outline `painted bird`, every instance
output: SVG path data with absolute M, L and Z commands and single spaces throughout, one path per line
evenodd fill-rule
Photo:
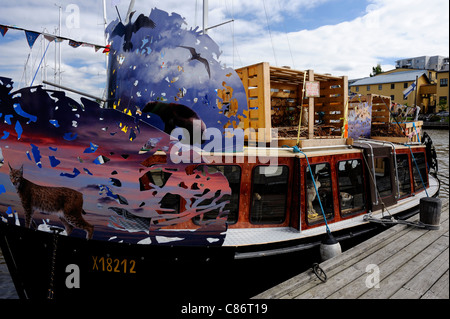
M 130 13 L 125 22 L 125 26 L 122 22 L 119 22 L 112 32 L 112 37 L 117 35 L 122 37 L 124 37 L 124 43 L 123 47 L 124 51 L 130 51 L 133 47 L 131 40 L 132 34 L 137 32 L 144 27 L 155 28 L 156 26 L 155 22 L 141 13 L 133 24 L 131 21 L 132 17 L 136 11 Z
M 182 46 L 178 46 L 189 50 L 192 56 L 190 60 L 190 61 L 194 60 L 198 60 L 200 62 L 204 64 L 209 76 L 209 78 L 211 78 L 209 62 L 205 58 L 201 57 L 200 53 L 196 53 L 198 52 L 192 47 Z

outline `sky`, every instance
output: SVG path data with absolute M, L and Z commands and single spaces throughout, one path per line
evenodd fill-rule
M 372 68 L 379 63 L 384 71 L 395 68 L 395 60 L 426 55 L 449 56 L 449 0 L 254 0 L 250 1 L 232 0 L 209 0 L 209 27 L 231 20 L 235 21 L 210 30 L 208 35 L 218 43 L 223 52 L 218 59 L 226 66 L 236 68 L 267 61 L 273 66 L 287 66 L 299 70 L 313 69 L 315 73 L 327 73 L 337 76 L 346 76 L 350 79 L 366 77 L 372 72 Z M 0 24 L 11 25 L 40 32 L 55 33 L 59 23 L 59 7 L 61 7 L 61 36 L 96 44 L 105 45 L 102 0 L 81 1 L 73 0 L 15 0 L 1 3 Z M 36 74 L 34 85 L 42 83 L 43 71 L 36 72 L 48 42 L 43 37 L 39 37 L 30 51 L 24 32 L 10 29 L 4 37 L 0 36 L 0 77 L 9 77 L 13 79 L 17 88 L 29 85 Z M 105 54 L 90 47 L 71 48 L 65 41 L 61 45 L 61 85 L 101 97 L 106 85 Z M 175 12 L 184 17 L 188 29 L 202 26 L 202 0 L 135 0 L 134 10 L 148 15 L 153 7 L 169 12 Z M 129 5 L 129 0 L 106 0 L 106 14 L 108 23 L 118 18 L 118 11 L 123 21 Z M 54 83 L 55 45 L 51 42 L 44 61 L 47 81 Z

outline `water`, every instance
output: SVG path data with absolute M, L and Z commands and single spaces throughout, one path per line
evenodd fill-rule
M 449 130 L 424 130 L 429 134 L 433 141 L 437 152 L 439 169 L 438 176 L 441 182 L 440 198 L 449 198 Z M 1 251 L 0 252 L 0 299 L 14 299 L 18 298 L 11 278 Z

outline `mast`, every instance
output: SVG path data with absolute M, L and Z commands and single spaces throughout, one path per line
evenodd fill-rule
M 208 0 L 203 0 L 203 34 L 207 34 L 209 29 L 212 29 L 234 21 L 234 19 L 218 24 L 210 27 L 208 27 L 208 17 L 209 5 Z
M 208 30 L 208 13 L 209 7 L 208 0 L 203 0 L 203 34 L 207 34 Z
M 61 63 L 62 59 L 61 50 L 61 43 L 59 40 L 58 45 L 59 56 L 58 69 L 58 76 L 59 76 L 58 80 L 58 84 L 61 85 Z M 62 8 L 63 7 L 59 6 L 59 25 L 58 32 L 60 38 L 61 36 L 61 16 Z
M 109 45 L 108 44 L 106 35 L 107 23 L 106 5 L 106 0 L 103 0 L 103 11 L 104 29 L 104 38 L 105 46 Z M 105 59 L 106 71 L 108 68 L 108 55 L 105 55 Z

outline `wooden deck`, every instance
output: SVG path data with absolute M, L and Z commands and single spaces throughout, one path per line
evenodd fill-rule
M 300 274 L 254 297 L 256 299 L 403 299 L 449 299 L 449 202 L 446 198 L 442 203 L 442 211 L 439 230 L 427 230 L 405 225 L 397 225 L 331 259 L 319 264 L 327 276 L 327 282 L 321 282 L 311 269 Z M 411 221 L 418 221 L 419 215 L 412 217 Z

